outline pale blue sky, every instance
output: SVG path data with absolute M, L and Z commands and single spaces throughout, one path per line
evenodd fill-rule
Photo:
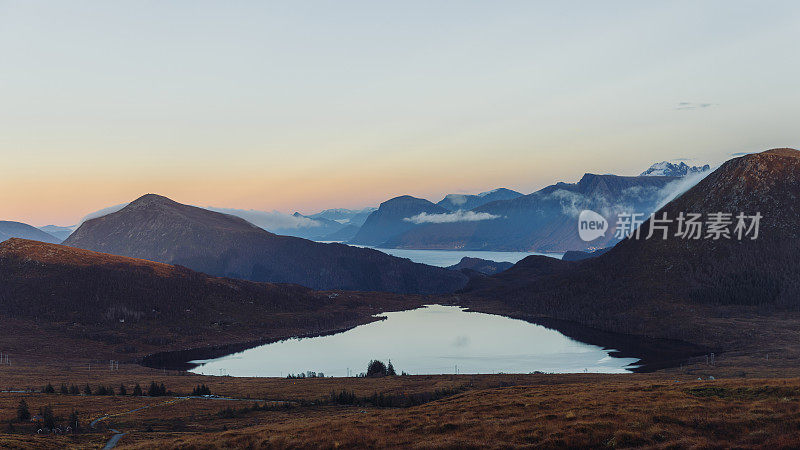
M 529 192 L 557 181 L 575 181 L 585 172 L 636 174 L 655 161 L 684 157 L 717 164 L 733 153 L 800 144 L 800 2 L 728 1 L 655 2 L 413 1 L 398 2 L 20 1 L 0 2 L 0 219 L 68 224 L 93 209 L 128 201 L 146 192 L 158 192 L 186 203 L 287 211 L 372 205 L 395 195 L 408 194 L 436 199 L 449 192 L 481 191 L 503 186 Z

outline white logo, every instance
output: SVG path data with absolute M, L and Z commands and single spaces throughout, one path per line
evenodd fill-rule
M 594 240 L 605 235 L 608 227 L 608 224 L 605 218 L 596 212 L 589 210 L 582 210 L 579 216 L 578 225 L 578 232 L 581 239 L 587 242 Z

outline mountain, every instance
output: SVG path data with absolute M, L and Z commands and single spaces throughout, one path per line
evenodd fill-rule
M 340 209 L 328 209 L 315 214 L 308 215 L 307 217 L 314 219 L 324 219 L 336 222 L 342 225 L 348 225 L 358 227 L 362 226 L 370 214 L 378 208 L 368 207 L 360 210 Z
M 0 221 L 0 242 L 13 238 L 20 238 L 33 240 L 50 243 L 60 243 L 61 239 L 58 238 L 30 225 L 19 222 L 9 221 Z
M 461 270 L 466 269 L 475 271 L 485 275 L 493 275 L 508 269 L 515 264 L 508 262 L 498 262 L 479 258 L 463 257 L 459 263 L 448 268 L 452 270 Z
M 500 188 L 490 191 L 481 193 L 476 195 L 466 194 L 448 194 L 444 199 L 436 204 L 450 211 L 465 210 L 470 210 L 491 202 L 501 200 L 510 200 L 524 195 L 515 191 L 504 188 Z
M 210 206 L 205 209 L 242 218 L 270 232 L 281 235 L 300 237 L 305 239 L 327 241 L 335 240 L 342 241 L 351 239 L 355 234 L 348 226 L 353 225 L 360 227 L 369 215 L 376 208 L 365 208 L 361 210 L 335 209 L 330 209 L 311 215 L 303 215 L 298 212 L 291 214 L 275 211 L 266 211 L 216 207 Z M 124 203 L 96 211 L 82 218 L 80 223 L 90 219 L 100 217 L 118 211 L 128 205 Z M 342 237 L 334 240 L 330 235 Z M 79 225 L 70 228 L 73 232 Z
M 417 225 L 411 220 L 422 215 L 430 215 L 449 214 L 448 210 L 427 200 L 406 195 L 393 198 L 380 204 L 379 208 L 371 213 L 351 242 L 355 244 L 375 246 L 379 246 L 391 238 L 411 229 Z
M 682 161 L 677 164 L 665 161 L 659 163 L 655 163 L 645 171 L 640 174 L 640 176 L 660 176 L 683 177 L 692 174 L 698 174 L 709 171 L 711 167 L 707 164 L 702 166 L 690 166 L 683 162 Z
M 65 240 L 77 227 L 67 227 L 52 225 L 46 225 L 48 226 L 39 227 L 40 230 L 45 232 L 55 237 L 61 241 Z
M 237 217 L 177 203 L 165 197 L 149 194 L 136 200 L 118 212 L 84 222 L 63 244 L 73 247 L 179 265 L 209 274 L 250 280 L 300 284 L 314 289 L 338 289 L 411 293 L 444 293 L 460 288 L 467 280 L 463 274 L 445 269 L 414 263 L 409 260 L 390 256 L 374 250 L 335 244 L 324 244 L 294 237 L 275 235 Z
M 558 252 L 608 247 L 617 242 L 614 233 L 619 213 L 638 213 L 645 217 L 682 187 L 681 178 L 669 177 L 627 177 L 612 175 L 585 174 L 578 183 L 557 183 L 534 193 L 509 200 L 496 201 L 476 208 L 456 219 L 464 219 L 440 223 L 427 223 L 406 230 L 388 240 L 387 245 L 400 248 L 426 248 L 480 250 Z M 600 214 L 607 220 L 609 228 L 605 235 L 589 242 L 582 241 L 578 233 L 578 215 L 583 210 L 591 210 Z
M 465 290 L 477 305 L 501 305 L 496 308 L 521 317 L 543 316 L 571 321 L 609 331 L 685 340 L 726 350 L 752 348 L 762 345 L 796 342 L 795 328 L 800 325 L 800 285 L 797 280 L 800 262 L 800 152 L 790 149 L 776 149 L 729 160 L 685 193 L 667 204 L 655 214 L 660 218 L 663 213 L 674 220 L 667 224 L 646 222 L 640 228 L 641 237 L 625 239 L 603 255 L 578 262 L 547 262 L 553 270 L 532 271 L 523 267 L 525 260 L 505 272 L 487 279 L 473 279 Z M 677 218 L 682 214 L 698 213 L 704 222 L 700 240 L 680 237 Z M 749 216 L 761 215 L 757 239 L 752 239 L 755 228 L 741 240 L 737 238 L 735 217 L 740 213 Z M 724 227 L 732 234 L 732 238 L 713 239 L 713 215 L 718 213 L 730 213 L 734 219 Z M 743 233 L 755 222 L 746 220 Z M 645 240 L 652 228 L 655 237 Z
M 590 252 L 582 251 L 569 251 L 565 252 L 561 259 L 564 261 L 578 261 L 582 260 L 596 257 L 601 255 L 605 253 L 611 249 L 610 247 L 608 248 L 598 249 Z
M 328 235 L 341 230 L 346 226 L 337 222 L 322 218 L 312 218 L 296 212 L 292 215 L 276 211 L 264 211 L 209 207 L 208 210 L 239 217 L 269 232 L 281 235 L 299 237 L 312 240 L 325 240 Z
M 333 241 L 344 242 L 352 240 L 356 235 L 359 231 L 360 227 L 353 225 L 347 225 L 337 231 L 327 235 L 320 239 L 322 241 Z
M 381 293 L 319 292 L 298 285 L 263 283 L 209 276 L 183 267 L 89 251 L 65 246 L 14 238 L 0 244 L 0 316 L 6 333 L 20 332 L 25 338 L 4 342 L 4 350 L 20 354 L 59 352 L 59 359 L 68 354 L 96 359 L 100 350 L 117 359 L 122 355 L 141 355 L 154 351 L 259 340 L 335 330 L 373 320 L 372 315 L 380 312 L 418 306 L 420 302 L 412 297 Z

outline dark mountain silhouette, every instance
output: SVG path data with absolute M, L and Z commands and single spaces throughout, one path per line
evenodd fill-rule
M 0 221 L 0 242 L 4 241 L 11 238 L 18 238 L 34 240 L 50 243 L 60 243 L 61 239 L 32 226 L 24 223 L 11 221 Z
M 162 196 L 147 194 L 117 212 L 84 222 L 63 244 L 70 246 L 119 255 L 181 265 L 209 274 L 250 280 L 300 284 L 317 289 L 336 289 L 382 291 L 406 293 L 444 293 L 460 288 L 467 280 L 463 274 L 390 256 L 377 251 L 338 244 L 322 244 L 299 238 L 272 234 L 240 218 L 178 203 Z
M 436 204 L 451 211 L 464 210 L 470 210 L 491 202 L 501 200 L 510 200 L 521 196 L 524 194 L 505 188 L 501 188 L 475 195 L 473 194 L 448 194 L 444 199 Z
M 800 152 L 790 149 L 777 149 L 729 160 L 691 189 L 659 210 L 655 217 L 677 218 L 679 214 L 700 213 L 704 222 L 710 220 L 709 213 L 730 213 L 735 218 L 727 228 L 734 236 L 717 240 L 704 238 L 695 240 L 680 238 L 677 221 L 668 224 L 666 239 L 662 239 L 663 230 L 647 221 L 640 228 L 641 237 L 647 237 L 652 226 L 654 238 L 626 239 L 603 255 L 575 263 L 547 261 L 531 270 L 529 258 L 497 276 L 472 280 L 465 290 L 474 298 L 492 299 L 502 305 L 499 309 L 521 315 L 536 315 L 569 320 L 611 331 L 689 340 L 728 349 L 753 345 L 753 328 L 758 326 L 763 334 L 776 333 L 778 321 L 797 316 L 800 306 L 800 221 Z M 736 217 L 740 212 L 749 215 L 761 214 L 758 238 L 754 240 L 747 236 L 740 240 L 735 237 Z
M 379 246 L 396 236 L 417 226 L 410 219 L 421 214 L 448 214 L 448 210 L 427 200 L 406 195 L 394 198 L 382 203 L 377 210 L 371 213 L 351 242 L 355 244 L 375 246 Z
M 414 227 L 389 240 L 389 246 L 403 248 L 419 248 L 518 251 L 560 252 L 610 246 L 619 241 L 613 236 L 618 213 L 623 212 L 647 215 L 656 209 L 678 186 L 679 178 L 669 177 L 625 177 L 613 175 L 585 174 L 577 184 L 557 183 L 534 193 L 509 200 L 497 201 L 472 209 L 474 214 L 483 214 L 486 220 L 461 221 L 450 223 L 430 223 Z M 584 242 L 578 235 L 578 214 L 585 209 L 593 210 L 607 218 L 610 228 L 606 235 L 590 242 Z
M 601 255 L 605 253 L 612 248 L 610 247 L 587 252 L 587 251 L 566 251 L 561 259 L 564 261 L 578 261 L 582 260 L 596 257 Z
M 508 269 L 515 264 L 508 262 L 498 262 L 479 258 L 463 257 L 459 263 L 448 268 L 452 270 L 456 270 L 469 269 L 487 275 L 493 275 Z

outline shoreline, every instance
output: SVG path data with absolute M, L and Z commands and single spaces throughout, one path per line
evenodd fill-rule
M 597 346 L 609 352 L 609 356 L 616 358 L 635 358 L 640 360 L 628 369 L 633 373 L 650 373 L 691 363 L 695 359 L 713 352 L 720 355 L 720 351 L 683 341 L 671 339 L 652 338 L 604 331 L 565 320 L 544 317 L 534 318 L 494 313 L 459 305 L 451 305 L 460 307 L 469 312 L 479 312 L 523 321 L 556 331 L 571 339 L 585 344 Z M 266 338 L 242 342 L 159 352 L 146 355 L 136 360 L 136 363 L 144 367 L 163 370 L 175 370 L 187 372 L 201 365 L 192 361 L 210 360 L 239 353 L 253 348 L 292 339 L 323 337 L 345 332 L 365 324 L 358 324 L 326 331 L 275 338 Z M 378 313 L 374 320 L 385 320 Z

